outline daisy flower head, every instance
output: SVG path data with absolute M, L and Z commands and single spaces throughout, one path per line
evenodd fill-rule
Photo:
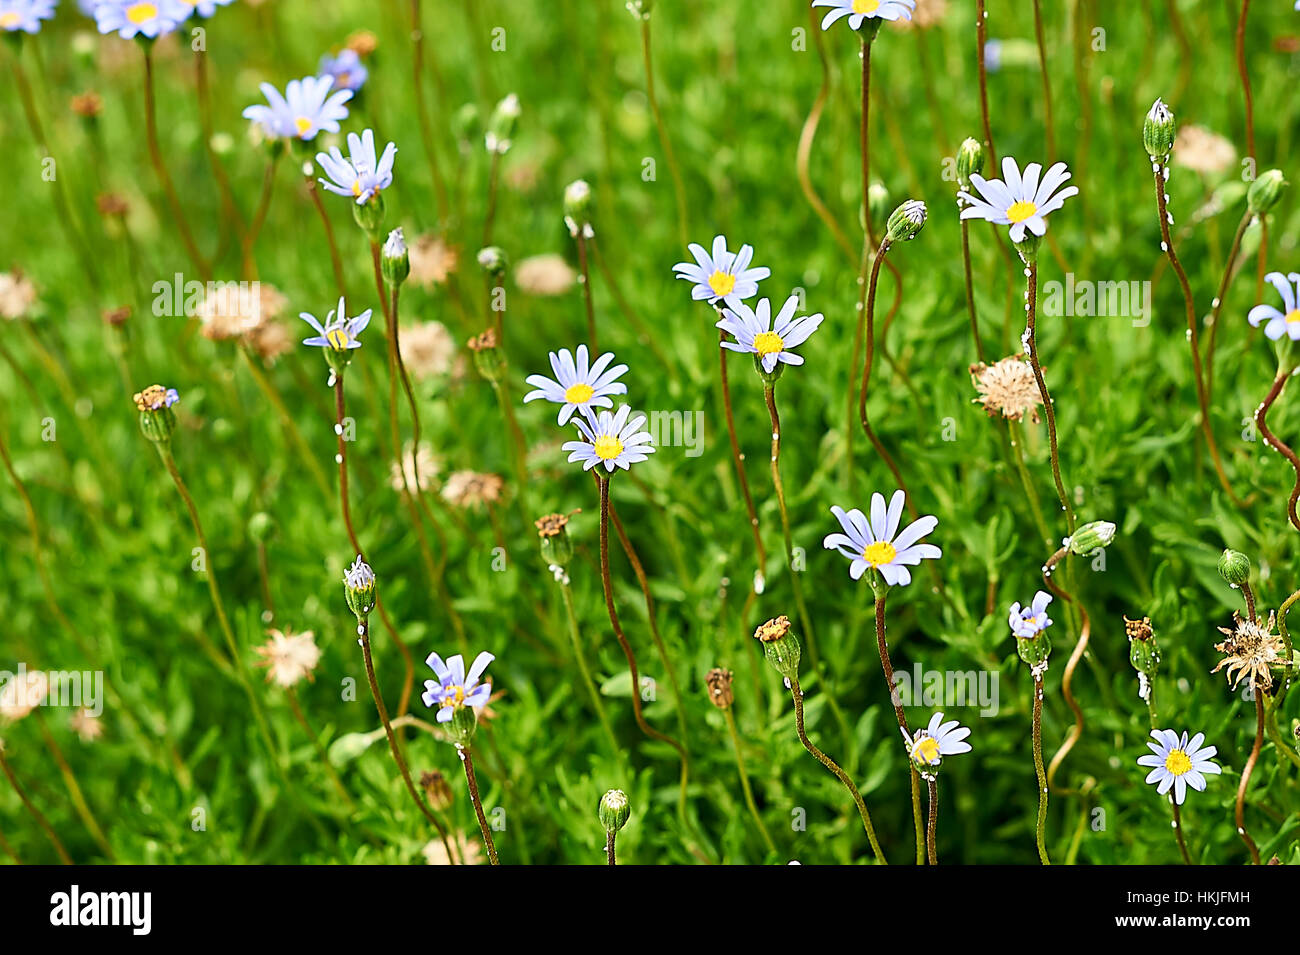
M 260 127 L 269 138 L 311 141 L 321 132 L 339 133 L 339 122 L 347 118 L 348 110 L 345 105 L 354 95 L 349 89 L 333 91 L 333 78 L 325 77 L 307 77 L 289 81 L 283 96 L 272 84 L 263 82 L 259 87 L 269 105 L 256 104 L 246 108 L 242 115 Z
M 368 309 L 357 316 L 350 318 L 346 317 L 346 307 L 344 298 L 340 297 L 336 310 L 329 312 L 324 326 L 311 314 L 303 312 L 298 316 L 314 328 L 317 334 L 302 341 L 304 345 L 320 347 L 339 352 L 360 348 L 359 334 L 367 327 L 370 321 L 372 310 Z
M 100 34 L 117 33 L 122 39 L 130 39 L 141 36 L 151 40 L 174 31 L 190 14 L 190 8 L 177 0 L 102 0 L 95 5 L 93 14 Z
M 812 6 L 832 8 L 821 21 L 821 30 L 826 31 L 833 23 L 847 16 L 850 28 L 854 30 L 860 29 L 867 20 L 895 21 L 900 19 L 909 20 L 916 5 L 915 0 L 813 0 Z
M 356 50 L 346 46 L 335 56 L 326 55 L 321 58 L 317 76 L 333 78 L 333 88 L 342 90 L 359 91 L 368 79 L 368 71 Z
M 42 20 L 53 18 L 58 0 L 0 0 L 0 31 L 12 33 L 21 31 L 28 34 L 37 34 L 40 30 Z
M 641 413 L 629 419 L 632 410 L 625 404 L 614 413 L 602 410 L 596 415 L 586 410 L 583 417 L 573 419 L 585 440 L 569 441 L 562 446 L 563 450 L 570 451 L 569 462 L 582 462 L 584 471 L 603 465 L 607 473 L 612 473 L 616 467 L 628 470 L 631 464 L 647 460 L 648 455 L 656 451 L 651 434 L 641 429 L 647 419 Z
M 1036 593 L 1030 606 L 1022 608 L 1020 602 L 1012 603 L 1009 612 L 1009 625 L 1014 635 L 1022 639 L 1032 639 L 1052 625 L 1053 621 L 1047 616 L 1047 608 L 1053 599 L 1052 595 L 1041 590 Z
M 972 747 L 965 740 L 971 733 L 970 728 L 960 726 L 958 721 L 943 722 L 943 712 L 935 713 L 927 726 L 917 730 L 911 735 L 900 727 L 910 759 L 920 774 L 927 779 L 933 778 L 944 757 L 969 752 Z
M 592 407 L 611 408 L 613 403 L 608 396 L 627 393 L 627 386 L 618 380 L 628 369 L 628 365 L 620 364 L 609 367 L 614 358 L 613 352 L 606 352 L 590 364 L 586 345 L 578 345 L 575 358 L 566 348 L 548 354 L 555 380 L 537 374 L 528 376 L 526 381 L 537 389 L 524 396 L 525 403 L 541 398 L 561 405 L 557 423 L 564 426 L 578 409 L 588 413 Z
M 897 489 L 886 508 L 884 496 L 877 492 L 872 495 L 869 520 L 858 508 L 846 511 L 835 505 L 830 510 L 840 524 L 844 533 L 833 533 L 824 538 L 824 548 L 836 550 L 850 561 L 850 577 L 858 581 L 868 569 L 877 571 L 888 585 L 907 585 L 912 578 L 908 567 L 918 565 L 922 559 L 936 559 L 942 556 L 940 547 L 918 541 L 935 530 L 939 521 L 934 516 L 922 516 L 900 532 L 899 527 L 905 504 L 905 493 Z
M 1065 200 L 1077 194 L 1079 190 L 1074 186 L 1059 188 L 1071 177 L 1065 163 L 1057 162 L 1042 175 L 1042 166 L 1037 163 L 1027 164 L 1022 175 L 1013 157 L 1005 156 L 1002 165 L 1005 180 L 987 179 L 973 172 L 970 178 L 980 198 L 962 190 L 958 195 L 969 204 L 961 212 L 961 219 L 980 218 L 1001 225 L 1010 225 L 1010 240 L 1018 243 L 1024 240 L 1026 228 L 1036 237 L 1042 237 L 1047 229 L 1046 216 L 1062 207 Z
M 692 299 L 713 304 L 721 300 L 731 306 L 758 293 L 758 282 L 771 274 L 767 267 L 749 268 L 754 253 L 750 244 L 742 245 L 737 253 L 727 252 L 727 240 L 724 235 L 714 237 L 711 253 L 695 242 L 687 246 L 695 261 L 678 263 L 672 267 L 677 277 L 693 283 Z
M 230 5 L 235 0 L 177 0 L 180 6 L 188 9 L 192 13 L 204 18 L 209 18 L 215 15 L 217 7 Z
M 1138 765 L 1152 768 L 1144 782 L 1158 784 L 1158 792 L 1163 796 L 1173 787 L 1175 803 L 1182 805 L 1188 785 L 1199 792 L 1206 789 L 1206 775 L 1219 775 L 1222 768 L 1211 760 L 1218 753 L 1215 746 L 1203 746 L 1204 734 L 1198 733 L 1189 740 L 1186 731 L 1179 735 L 1171 730 L 1152 730 L 1150 735 L 1155 741 L 1147 744 L 1153 753 L 1138 757 Z
M 367 129 L 359 136 L 353 132 L 348 134 L 349 157 L 345 159 L 337 147 L 331 147 L 330 152 L 317 154 L 316 159 L 329 178 L 319 180 L 328 190 L 342 196 L 354 197 L 358 205 L 366 205 L 392 183 L 394 162 L 397 146 L 389 142 L 381 154 L 377 156 L 373 129 Z
M 438 680 L 426 680 L 422 699 L 426 706 L 438 709 L 436 720 L 441 723 L 450 722 L 453 718 L 455 711 L 467 707 L 479 709 L 488 703 L 492 691 L 490 682 L 479 683 L 479 679 L 495 657 L 485 650 L 476 657 L 470 669 L 466 673 L 463 657 L 458 653 L 445 661 L 435 652 L 431 653 L 426 660 L 427 665 L 435 672 Z
M 799 303 L 798 296 L 791 295 L 784 303 L 775 317 L 771 315 L 770 301 L 765 298 L 758 301 L 753 309 L 742 302 L 729 303 L 716 326 L 735 338 L 735 342 L 722 341 L 721 347 L 738 352 L 754 354 L 764 373 L 772 376 L 778 364 L 803 365 L 804 358 L 790 350 L 804 343 L 825 319 L 821 313 L 794 319 L 794 314 Z
M 1264 322 L 1264 334 L 1271 340 L 1279 340 L 1285 335 L 1292 341 L 1300 340 L 1300 273 L 1283 274 L 1279 272 L 1271 272 L 1265 278 L 1279 292 L 1283 306 L 1281 310 L 1268 303 L 1256 305 L 1247 315 L 1250 325 L 1258 327 Z

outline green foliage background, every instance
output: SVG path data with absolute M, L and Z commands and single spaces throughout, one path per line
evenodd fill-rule
M 487 303 L 474 261 L 486 209 L 488 159 L 477 139 L 462 150 L 451 130 L 453 111 L 518 92 L 524 110 L 503 170 L 494 238 L 513 257 L 574 250 L 562 220 L 562 188 L 578 176 L 594 183 L 596 239 L 648 336 L 635 333 L 600 277 L 593 282 L 600 342 L 625 362 L 633 407 L 703 413 L 703 456 L 669 446 L 613 483 L 613 497 L 646 566 L 682 699 L 655 654 L 637 581 L 614 546 L 615 595 L 643 670 L 658 683 L 649 722 L 674 733 L 682 708 L 692 766 L 685 828 L 676 810 L 679 765 L 667 747 L 644 740 L 632 720 L 626 670 L 601 603 L 594 486 L 562 453 L 551 406 L 519 405 L 525 374 L 547 370 L 546 352 L 585 338 L 581 290 L 543 299 L 507 285 L 509 384 L 530 449 L 526 515 L 511 475 L 508 436 L 491 389 L 475 375 L 419 386 L 424 432 L 447 471 L 468 468 L 507 475 L 507 502 L 498 509 L 508 566 L 493 570 L 495 534 L 483 511 L 445 523 L 446 580 L 472 649 L 493 651 L 494 715 L 479 742 L 484 803 L 505 812 L 496 840 L 504 863 L 603 862 L 596 803 L 606 788 L 626 788 L 634 809 L 619 854 L 628 863 L 868 862 L 871 857 L 849 796 L 797 743 L 789 697 L 749 636 L 759 621 L 794 609 L 767 467 L 769 426 L 749 360 L 731 361 L 734 408 L 768 549 L 767 589 L 742 613 L 755 560 L 718 402 L 714 316 L 669 271 L 682 258 L 671 178 L 647 103 L 638 23 L 615 1 L 423 3 L 436 150 L 452 187 L 452 217 L 439 221 L 413 93 L 408 4 L 272 0 L 223 8 L 206 26 L 216 130 L 233 138 L 222 156 L 245 217 L 256 203 L 266 160 L 239 115 L 265 79 L 281 88 L 360 28 L 378 35 L 370 80 L 344 131 L 372 126 L 400 146 L 387 224 L 445 235 L 462 250 L 458 292 L 405 288 L 404 320 L 441 320 L 461 343 L 484 327 Z M 350 553 L 334 497 L 324 499 L 233 347 L 196 335 L 193 321 L 153 315 L 152 284 L 190 273 L 145 153 L 140 50 L 94 29 L 67 1 L 55 22 L 21 48 L 59 173 L 103 281 L 94 286 L 64 236 L 12 83 L 0 99 L 5 216 L 0 264 L 21 268 L 41 291 L 32 319 L 2 325 L 1 434 L 34 505 L 58 611 L 45 598 L 23 501 L 8 476 L 0 484 L 0 529 L 6 553 L 2 668 L 103 669 L 124 706 L 105 710 L 103 739 L 79 741 L 62 709 L 42 714 L 121 862 L 415 862 L 432 834 L 405 794 L 382 740 L 338 768 L 359 809 L 347 814 L 279 689 L 256 681 L 294 792 L 274 772 L 222 645 L 181 502 L 137 425 L 130 392 L 158 380 L 182 391 L 176 455 L 211 538 L 209 557 L 249 660 L 263 637 L 264 604 L 250 517 L 265 511 L 277 526 L 267 554 L 276 625 L 314 630 L 325 656 L 301 704 L 325 743 L 378 727 L 340 586 Z M 1223 309 L 1212 421 L 1243 509 L 1222 494 L 1200 442 L 1182 300 L 1162 257 L 1142 120 L 1155 97 L 1245 149 L 1243 107 L 1233 53 L 1234 3 L 1177 2 L 1188 49 L 1182 49 L 1161 2 L 1043 4 L 1057 143 L 1082 192 L 1049 222 L 1063 260 L 1079 280 L 1156 281 L 1149 327 L 1121 318 L 1043 318 L 1039 344 L 1059 413 L 1063 466 L 1082 519 L 1113 519 L 1121 529 L 1102 566 L 1075 565 L 1094 633 L 1075 683 L 1087 730 L 1060 770 L 1049 813 L 1048 843 L 1056 862 L 1177 862 L 1167 807 L 1135 764 L 1148 730 L 1121 618 L 1151 616 L 1164 656 L 1157 692 L 1162 726 L 1205 732 L 1225 771 L 1184 807 L 1188 837 L 1198 862 L 1239 863 L 1248 858 L 1231 820 L 1234 792 L 1255 731 L 1253 705 L 1211 673 L 1217 632 L 1239 604 L 1213 566 L 1225 545 L 1252 555 L 1261 607 L 1274 608 L 1295 588 L 1295 538 L 1284 513 L 1293 474 L 1244 425 L 1269 387 L 1275 359 L 1244 318 L 1256 298 L 1257 227 Z M 1035 863 L 1029 679 L 1006 628 L 1007 605 L 1032 598 L 1046 554 L 994 421 L 974 404 L 954 187 L 943 160 L 979 128 L 973 0 L 954 0 L 935 28 L 884 31 L 873 49 L 872 170 L 895 202 L 921 197 L 932 215 L 920 238 L 891 252 L 905 287 L 869 399 L 872 416 L 923 512 L 939 516 L 941 598 L 924 571 L 890 598 L 890 639 L 898 670 L 992 671 L 1000 678 L 997 713 L 948 706 L 972 731 L 973 752 L 944 763 L 938 851 L 943 862 Z M 829 506 L 860 507 L 893 483 L 858 433 L 850 486 L 843 440 L 857 273 L 799 193 L 794 149 L 823 75 L 803 0 L 721 4 L 660 0 L 651 20 L 658 95 L 687 190 L 691 241 L 752 242 L 773 300 L 798 287 L 826 321 L 777 388 L 785 425 L 782 464 L 824 666 L 852 728 L 846 741 L 805 663 L 810 734 L 859 780 L 890 862 L 912 859 L 907 769 L 874 647 L 871 595 L 819 541 L 836 527 Z M 453 626 L 433 595 L 400 499 L 390 488 L 382 323 L 375 322 L 347 380 L 359 438 L 352 451 L 353 508 L 386 602 L 417 658 L 457 650 Z M 258 271 L 300 310 L 323 316 L 336 299 L 324 236 L 290 163 L 282 163 L 257 255 Z M 1277 2 L 1252 8 L 1246 39 L 1261 168 L 1293 169 L 1300 14 Z M 998 154 L 1045 160 L 1044 114 L 1030 0 L 991 3 L 990 36 L 1006 42 L 988 91 Z M 172 39 L 158 48 L 162 148 L 205 253 L 219 247 L 220 201 L 201 142 L 190 52 Z M 1169 185 L 1177 246 L 1205 315 L 1245 200 L 1239 166 L 1209 178 L 1175 166 Z M 812 181 L 856 243 L 858 42 L 842 22 L 823 36 L 832 87 L 812 154 Z M 610 752 L 573 665 L 559 592 L 538 553 L 531 517 L 575 508 L 573 581 L 584 642 L 630 764 Z M 8 762 L 78 861 L 106 861 L 79 818 L 35 716 L 1 728 Z M 1246 818 L 1263 852 L 1296 861 L 1297 768 L 1269 741 L 1252 782 Z M 992 357 L 1015 353 L 1021 280 L 982 227 L 971 229 L 976 305 Z M 328 474 L 333 474 L 332 414 L 320 354 L 299 348 L 268 371 Z M 778 853 L 768 853 L 742 801 L 730 736 L 702 689 L 706 671 L 732 668 L 743 754 Z M 365 244 L 342 199 L 325 196 L 345 261 L 352 307 L 378 309 Z M 441 768 L 458 792 L 451 823 L 477 838 L 454 749 L 416 731 L 406 741 L 414 771 Z M 1059 604 L 1043 726 L 1048 757 L 1072 725 L 1058 685 L 1075 636 Z M 23 862 L 55 861 L 51 846 L 7 786 L 0 789 L 0 833 Z M 1293 190 L 1269 217 L 1267 267 L 1298 272 Z M 120 376 L 103 310 L 128 304 L 129 382 Z M 402 658 L 376 626 L 377 667 L 392 709 L 402 680 Z M 129 237 L 102 224 L 93 197 L 111 190 L 131 202 Z M 1054 501 L 1042 427 L 1026 447 L 1040 499 Z M 101 120 L 88 127 L 66 105 L 85 88 L 104 96 Z M 1299 421 L 1284 394 L 1270 420 L 1285 441 Z M 238 278 L 238 251 L 226 242 L 217 277 Z M 1300 710 L 1295 693 L 1279 713 L 1284 735 Z M 1064 278 L 1045 246 L 1042 281 Z M 342 680 L 359 682 L 356 702 L 340 701 Z

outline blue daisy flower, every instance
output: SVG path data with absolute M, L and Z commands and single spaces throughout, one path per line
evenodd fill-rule
M 1156 741 L 1147 744 L 1153 753 L 1139 757 L 1137 763 L 1142 767 L 1153 767 L 1144 782 L 1158 784 L 1158 792 L 1163 795 L 1174 789 L 1174 802 L 1182 805 L 1188 786 L 1198 791 L 1204 791 L 1207 784 L 1206 775 L 1219 775 L 1223 769 L 1211 760 L 1218 753 L 1215 746 L 1203 747 L 1204 734 L 1198 733 L 1189 740 L 1187 733 L 1178 734 L 1171 730 L 1151 730 L 1150 736 Z
M 1261 323 L 1267 321 L 1263 331 L 1270 340 L 1277 340 L 1285 335 L 1292 341 L 1300 340 L 1300 274 L 1292 273 L 1285 275 L 1279 272 L 1272 272 L 1265 276 L 1278 292 L 1284 305 L 1282 311 L 1270 304 L 1261 304 L 1252 308 L 1248 314 L 1248 320 L 1252 326 L 1258 327 Z
M 490 682 L 478 682 L 489 664 L 495 659 L 493 654 L 483 651 L 476 658 L 467 673 L 461 654 L 453 655 L 444 662 L 436 652 L 430 654 L 426 661 L 439 679 L 425 681 L 425 690 L 421 698 L 426 706 L 438 709 L 436 720 L 441 723 L 450 722 L 456 710 L 467 706 L 478 709 L 488 704 L 492 691 Z
M 590 412 L 586 412 L 586 420 L 575 417 L 574 421 L 586 440 L 565 442 L 562 449 L 571 453 L 567 461 L 583 463 L 584 471 L 602 464 L 609 473 L 617 467 L 628 470 L 631 464 L 643 461 L 656 450 L 649 433 L 641 429 L 647 418 L 639 414 L 629 421 L 630 408 L 624 405 L 615 413 L 600 411 L 597 417 L 592 417 Z
M 40 31 L 42 21 L 54 17 L 57 0 L 0 0 L 0 31 L 35 34 Z
M 364 205 L 392 183 L 396 146 L 389 142 L 381 155 L 377 159 L 373 129 L 366 129 L 360 137 L 353 133 L 348 134 L 349 159 L 345 159 L 337 147 L 331 147 L 330 152 L 317 154 L 316 160 L 332 182 L 323 178 L 319 180 L 326 189 L 339 195 L 354 197 L 358 205 Z
M 824 538 L 824 548 L 836 550 L 851 561 L 850 574 L 854 580 L 859 580 L 869 568 L 878 571 L 890 586 L 910 584 L 911 576 L 908 566 L 918 565 L 922 559 L 937 559 L 943 555 L 937 545 L 917 543 L 937 527 L 937 517 L 922 516 L 900 532 L 899 526 L 905 503 L 905 493 L 899 489 L 893 495 L 887 508 L 883 496 L 877 492 L 872 495 L 870 520 L 858 509 L 846 511 L 835 505 L 830 510 L 843 528 L 843 533 L 833 533 Z
M 803 343 L 822 323 L 824 316 L 819 314 L 792 319 L 799 302 L 798 297 L 793 295 L 786 300 L 773 321 L 769 299 L 760 299 L 753 310 L 742 302 L 730 303 L 715 326 L 736 338 L 735 342 L 722 342 L 721 347 L 734 351 L 758 355 L 765 373 L 771 374 L 778 362 L 793 365 L 804 364 L 803 357 L 789 350 Z
M 566 348 L 548 354 L 555 380 L 537 374 L 526 377 L 526 382 L 537 388 L 522 399 L 525 403 L 541 398 L 561 405 L 557 423 L 563 427 L 578 409 L 588 413 L 592 407 L 611 408 L 613 404 L 608 395 L 626 394 L 627 386 L 616 380 L 629 369 L 625 364 L 608 367 L 614 358 L 613 352 L 607 352 L 589 365 L 587 346 L 579 345 L 576 350 L 576 360 Z
M 691 293 L 693 300 L 707 300 L 711 305 L 721 299 L 730 305 L 751 297 L 757 293 L 759 281 L 770 276 L 770 268 L 748 268 L 753 256 L 752 246 L 745 244 L 735 253 L 728 252 L 726 236 L 719 235 L 714 238 L 711 254 L 698 244 L 692 243 L 687 247 L 696 261 L 678 263 L 672 267 L 678 278 L 695 283 Z
M 960 213 L 960 219 L 981 218 L 998 225 L 1008 225 L 1011 242 L 1022 242 L 1026 229 L 1040 238 L 1047 232 L 1046 216 L 1062 207 L 1066 199 L 1078 194 L 1079 190 L 1074 186 L 1059 188 L 1072 176 L 1064 162 L 1055 163 L 1044 174 L 1039 163 L 1028 163 L 1022 173 L 1013 157 L 1004 156 L 1002 166 L 1005 180 L 993 179 L 988 180 L 977 174 L 972 174 L 969 179 L 980 197 L 961 190 L 958 196 L 968 204 Z
M 813 0 L 812 7 L 833 7 L 821 21 L 821 29 L 825 31 L 834 23 L 847 16 L 850 29 L 859 30 L 867 19 L 877 19 L 891 21 L 911 19 L 911 13 L 915 6 L 915 0 Z
M 122 39 L 131 39 L 137 36 L 153 39 L 174 31 L 190 14 L 189 8 L 177 0 L 102 0 L 94 6 L 94 15 L 99 33 L 104 34 L 116 32 Z
M 900 727 L 910 759 L 922 775 L 931 778 L 941 763 L 943 757 L 970 752 L 972 747 L 965 741 L 971 732 L 970 728 L 961 726 L 958 721 L 943 722 L 943 712 L 933 715 L 927 727 L 916 730 L 912 735 Z
M 270 83 L 262 83 L 259 87 L 269 105 L 257 104 L 246 108 L 242 115 L 262 128 L 271 138 L 288 138 L 310 141 L 323 131 L 334 133 L 340 132 L 339 122 L 347 118 L 348 110 L 345 105 L 353 96 L 352 90 L 333 90 L 333 79 L 329 77 L 305 77 L 288 82 L 284 96 Z
M 1020 602 L 1013 603 L 1009 610 L 1009 625 L 1015 637 L 1023 639 L 1032 639 L 1052 625 L 1053 621 L 1047 616 L 1047 607 L 1053 600 L 1052 595 L 1041 590 L 1036 592 L 1031 605 L 1022 609 Z
M 318 335 L 302 340 L 304 345 L 328 348 L 337 351 L 344 351 L 360 348 L 362 344 L 359 340 L 359 335 L 370 322 L 372 310 L 368 309 L 354 318 L 347 318 L 344 298 L 340 297 L 337 309 L 328 314 L 326 322 L 323 326 L 313 315 L 305 312 L 300 313 L 300 318 L 309 323 L 316 331 Z
M 333 78 L 335 89 L 347 89 L 354 92 L 359 91 L 368 79 L 368 71 L 355 49 L 345 48 L 335 56 L 327 55 L 321 58 L 317 74 L 323 77 L 327 76 Z

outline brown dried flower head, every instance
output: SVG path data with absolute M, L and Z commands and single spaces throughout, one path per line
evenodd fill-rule
M 130 318 L 132 314 L 132 308 L 129 304 L 106 310 L 102 313 L 102 318 L 105 323 L 115 328 L 119 328 L 125 324 Z
M 787 616 L 783 615 L 771 619 L 759 626 L 756 630 L 754 636 L 762 642 L 767 643 L 781 639 L 790 631 L 791 623 Z
M 706 680 L 710 701 L 721 710 L 730 707 L 734 701 L 732 688 L 733 672 L 724 668 L 713 668 L 707 673 Z
M 17 268 L 10 272 L 0 274 L 0 317 L 9 320 L 26 318 L 37 297 L 37 290 L 31 281 Z
M 1235 690 L 1243 680 L 1249 680 L 1250 684 L 1267 690 L 1272 684 L 1271 668 L 1288 664 L 1282 657 L 1283 645 L 1280 635 L 1274 632 L 1275 614 L 1271 611 L 1266 626 L 1259 619 L 1247 620 L 1234 613 L 1234 628 L 1218 628 L 1227 637 L 1224 641 L 1215 645 L 1215 649 L 1224 654 L 1224 658 L 1213 668 L 1212 673 L 1226 668 L 1226 675 Z
M 272 628 L 267 631 L 268 643 L 253 649 L 261 658 L 255 665 L 268 668 L 267 680 L 286 688 L 292 687 L 303 679 L 314 680 L 313 671 L 321 658 L 321 651 L 315 643 L 313 631 L 294 634 L 287 626 L 284 631 Z
M 456 345 L 451 335 L 442 323 L 435 321 L 428 321 L 402 329 L 400 347 L 403 363 L 411 374 L 419 381 L 446 375 L 451 371 L 456 353 Z
M 70 108 L 76 114 L 86 119 L 92 119 L 96 117 L 102 112 L 103 100 L 94 90 L 72 96 L 70 103 Z
M 139 411 L 156 411 L 166 406 L 167 389 L 159 384 L 154 384 L 133 395 L 133 401 Z
M 515 268 L 514 275 L 515 283 L 522 292 L 536 296 L 545 297 L 562 295 L 567 292 L 574 286 L 577 276 L 575 271 L 561 255 L 551 253 L 538 255 L 521 260 Z
M 543 516 L 534 522 L 540 538 L 556 537 L 563 532 L 572 515 L 568 514 L 552 513 Z
M 451 473 L 442 489 L 442 494 L 445 500 L 459 507 L 476 507 L 496 502 L 501 497 L 504 481 L 499 475 L 464 470 Z
M 1187 125 L 1179 128 L 1175 139 L 1172 157 L 1173 163 L 1204 175 L 1216 175 L 1225 172 L 1236 163 L 1236 150 L 1231 141 L 1201 126 Z
M 467 346 L 471 351 L 480 352 L 496 348 L 497 344 L 496 334 L 494 328 L 488 328 L 483 333 L 468 340 Z
M 1124 616 L 1126 634 L 1129 640 L 1134 640 L 1145 641 L 1151 639 L 1153 631 L 1149 617 L 1144 617 L 1139 620 L 1132 620 Z
M 447 278 L 457 269 L 459 262 L 459 250 L 454 246 L 449 244 L 439 236 L 427 234 L 415 237 L 411 242 L 408 249 L 410 268 L 409 280 L 425 288 L 446 282 Z
M 354 52 L 360 57 L 364 58 L 372 54 L 376 50 L 378 43 L 377 37 L 373 32 L 366 30 L 361 30 L 353 33 L 347 38 L 345 46 Z
M 1027 413 L 1034 424 L 1039 421 L 1038 408 L 1041 404 L 1041 397 L 1031 365 L 1018 356 L 1009 356 L 990 365 L 978 363 L 971 366 L 970 370 L 978 395 L 976 401 L 982 405 L 990 416 L 1000 414 L 1006 419 L 1021 420 Z
M 425 793 L 431 808 L 437 811 L 445 811 L 452 806 L 454 799 L 454 793 L 449 783 L 443 774 L 437 770 L 423 772 L 420 777 L 420 784 Z
M 99 213 L 105 218 L 125 216 L 129 210 L 129 204 L 124 197 L 116 193 L 104 193 L 96 196 L 96 203 Z
M 395 461 L 390 462 L 389 485 L 399 493 L 409 489 L 418 493 L 430 490 L 435 483 L 434 479 L 440 469 L 440 463 L 433 453 L 429 443 L 421 440 L 417 449 L 410 440 L 405 443 L 401 462 Z

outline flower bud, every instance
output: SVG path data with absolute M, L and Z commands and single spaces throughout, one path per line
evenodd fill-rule
M 564 197 L 564 211 L 567 218 L 578 224 L 586 223 L 589 219 L 592 195 L 590 185 L 584 180 L 578 179 L 568 185 L 565 190 Z
M 630 817 L 630 802 L 625 792 L 621 790 L 609 790 L 601 798 L 598 808 L 598 817 L 606 832 L 617 832 L 625 826 Z
M 1225 549 L 1218 561 L 1218 571 L 1225 581 L 1234 587 L 1241 587 L 1249 582 L 1251 567 L 1251 562 L 1248 556 L 1243 553 L 1229 549 Z
M 487 273 L 494 283 L 500 283 L 509 264 L 508 258 L 503 249 L 498 246 L 489 246 L 480 250 L 477 254 L 476 259 L 480 267 Z
M 490 153 L 505 154 L 511 146 L 511 141 L 521 111 L 518 96 L 511 92 L 498 103 L 490 117 L 485 137 L 486 150 Z
M 1259 176 L 1250 186 L 1247 193 L 1247 201 L 1249 210 L 1257 215 L 1262 215 L 1268 212 L 1278 201 L 1284 188 L 1288 184 L 1280 170 L 1270 169 Z
M 274 535 L 276 528 L 274 518 L 266 512 L 257 512 L 248 520 L 248 531 L 251 538 L 260 543 L 265 543 Z
M 626 6 L 630 13 L 635 17 L 639 19 L 649 19 L 653 6 L 653 0 L 628 0 Z
M 1143 143 L 1146 150 L 1153 160 L 1162 161 L 1167 158 L 1172 148 L 1176 132 L 1176 125 L 1173 113 L 1161 99 L 1157 99 L 1146 116 L 1143 127 Z
M 1124 618 L 1126 633 L 1130 643 L 1130 661 L 1135 670 L 1152 680 L 1156 676 L 1161 657 L 1149 619 L 1145 617 L 1139 620 L 1132 620 Z
M 540 540 L 540 549 L 544 560 L 551 566 L 566 568 L 573 556 L 573 545 L 567 533 L 567 526 L 569 515 L 556 513 L 543 516 L 535 521 Z
M 734 699 L 732 688 L 733 672 L 723 668 L 714 668 L 707 673 L 706 682 L 710 702 L 720 709 L 726 709 L 733 705 Z
M 1078 528 L 1068 542 L 1069 551 L 1076 556 L 1086 556 L 1090 555 L 1099 549 L 1107 546 L 1113 541 L 1116 531 L 1116 525 L 1110 522 L 1102 521 L 1095 521 Z
M 754 635 L 763 645 L 765 657 L 770 665 L 788 680 L 796 680 L 801 656 L 801 646 L 797 638 L 790 630 L 790 619 L 784 615 L 771 619 L 757 628 Z
M 139 413 L 139 422 L 141 430 L 145 437 L 159 447 L 168 445 L 177 423 L 175 415 L 171 410 L 172 406 L 180 401 L 177 389 L 163 387 L 157 383 L 132 396 Z
M 493 383 L 500 381 L 504 373 L 505 361 L 498 348 L 495 330 L 489 327 L 483 333 L 468 340 L 467 346 L 472 353 L 475 366 L 484 379 Z
M 345 593 L 348 605 L 359 621 L 365 619 L 374 608 L 377 600 L 377 585 L 375 575 L 371 567 L 358 556 L 351 567 L 344 573 Z
M 878 222 L 884 219 L 889 213 L 890 196 L 887 188 L 881 182 L 872 182 L 868 189 L 868 197 L 867 206 L 872 222 Z
M 377 192 L 370 200 L 362 204 L 352 203 L 354 219 L 373 243 L 381 241 L 385 208 L 385 203 L 382 193 Z
M 971 187 L 970 175 L 982 173 L 986 157 L 984 146 L 980 141 L 969 137 L 960 144 L 956 158 L 956 168 L 959 186 L 964 190 L 969 191 Z
M 428 802 L 431 808 L 436 811 L 446 811 L 452 806 L 454 799 L 454 793 L 448 781 L 440 771 L 435 770 L 421 773 L 420 784 L 425 793 Z
M 888 219 L 886 230 L 887 238 L 892 242 L 909 241 L 917 236 L 926 222 L 927 210 L 923 201 L 909 199 L 897 207 Z
M 409 253 L 404 239 L 403 230 L 399 227 L 390 232 L 388 237 L 383 246 L 381 261 L 382 273 L 387 283 L 391 286 L 400 286 L 410 274 L 410 266 Z

